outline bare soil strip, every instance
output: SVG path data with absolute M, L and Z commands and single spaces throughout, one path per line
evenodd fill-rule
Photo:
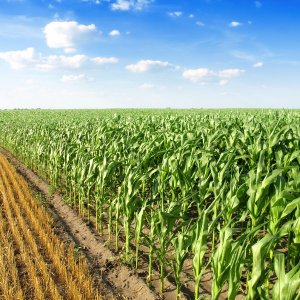
M 15 166 L 18 171 L 30 184 L 35 189 L 39 191 L 49 199 L 52 212 L 75 242 L 79 249 L 83 249 L 90 260 L 94 262 L 94 273 L 100 273 L 103 279 L 102 286 L 102 295 L 105 288 L 105 299 L 110 299 L 112 296 L 112 290 L 116 298 L 149 300 L 161 298 L 147 287 L 145 282 L 126 266 L 120 263 L 114 254 L 109 250 L 95 233 L 82 219 L 74 210 L 64 203 L 61 197 L 57 192 L 52 196 L 50 186 L 33 172 L 21 163 L 6 150 L 0 148 L 0 153 L 6 156 L 11 163 Z M 168 299 L 173 299 L 174 291 L 170 291 Z M 57 272 L 54 267 L 52 272 Z M 41 257 L 46 255 L 42 252 Z M 94 299 L 92 298 L 84 298 L 87 299 Z

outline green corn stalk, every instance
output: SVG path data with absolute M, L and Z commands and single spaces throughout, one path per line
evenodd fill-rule
M 247 257 L 248 249 L 251 245 L 250 243 L 257 232 L 261 227 L 266 224 L 262 224 L 253 229 L 248 229 L 238 237 L 236 241 L 232 243 L 231 259 L 230 260 L 229 275 L 227 279 L 228 283 L 228 296 L 227 296 L 229 300 L 233 300 L 236 298 L 240 285 L 241 281 L 240 281 L 242 273 L 242 269 L 246 261 Z
M 151 208 L 150 217 L 149 215 L 150 219 L 150 229 L 149 236 L 144 236 L 144 237 L 147 242 L 149 249 L 149 256 L 148 254 L 149 259 L 148 266 L 148 270 L 147 283 L 150 284 L 152 278 L 153 260 L 154 253 L 156 252 L 155 237 L 156 229 L 156 225 L 158 221 L 158 215 L 157 210 L 156 210 L 153 208 Z
M 119 218 L 121 202 L 120 203 L 119 198 L 116 198 L 115 201 L 115 207 L 114 205 L 115 211 L 115 250 L 118 251 L 119 249 L 119 232 L 120 234 L 119 226 L 120 222 Z
M 140 211 L 135 213 L 135 245 L 136 249 L 135 258 L 136 262 L 135 265 L 136 269 L 138 268 L 139 250 L 141 233 L 144 226 L 144 221 L 145 215 L 144 217 L 146 206 L 146 201 L 145 204 L 141 209 Z
M 252 270 L 251 279 L 247 282 L 248 286 L 248 292 L 247 299 L 256 299 L 260 292 L 261 287 L 266 279 L 265 260 L 271 248 L 275 242 L 276 236 L 270 235 L 272 234 L 268 234 L 265 236 L 254 245 L 252 247 L 252 253 L 253 257 L 252 264 L 253 265 Z
M 291 270 L 287 274 L 285 271 L 285 258 L 284 253 L 276 252 L 274 256 L 275 264 L 275 272 L 278 278 L 273 288 L 272 293 L 273 299 L 284 300 L 289 300 L 300 299 L 300 262 Z
M 172 265 L 174 272 L 175 279 L 176 285 L 176 290 L 177 298 L 179 298 L 180 294 L 181 284 L 180 279 L 180 275 L 182 271 L 184 262 L 186 259 L 189 253 L 190 247 L 192 242 L 191 237 L 186 233 L 188 232 L 179 232 L 175 238 L 172 241 L 174 248 L 175 255 L 174 256 L 175 258 L 172 264 Z
M 245 245 L 241 246 L 240 244 L 239 246 L 235 247 L 231 254 L 231 258 L 229 271 L 228 284 L 228 298 L 229 300 L 233 300 L 236 298 L 238 290 L 240 285 L 240 281 L 242 270 L 242 268 L 244 264 L 244 257 L 246 252 Z
M 125 248 L 126 260 L 129 260 L 130 251 L 130 247 L 131 231 L 130 230 L 131 224 L 134 218 L 134 213 L 138 206 L 140 201 L 136 196 L 139 190 L 139 184 L 140 180 L 129 168 L 128 174 L 121 189 L 122 205 L 123 219 L 124 223 L 125 237 Z
M 160 266 L 160 289 L 162 293 L 164 290 L 165 269 L 166 259 L 166 255 L 172 240 L 176 232 L 174 227 L 175 223 L 180 217 L 180 206 L 176 203 L 170 203 L 167 212 L 159 211 L 158 214 L 158 222 L 155 229 L 159 245 L 156 249 L 156 253 Z
M 206 212 L 204 212 L 197 224 L 197 225 L 194 231 L 192 248 L 193 256 L 193 268 L 195 280 L 195 299 L 199 299 L 199 291 L 201 278 L 205 269 L 203 267 L 203 259 L 207 249 L 208 227 L 208 222 L 206 214 Z
M 229 272 L 231 260 L 232 249 L 233 245 L 232 236 L 232 229 L 227 227 L 220 229 L 220 241 L 218 247 L 214 252 L 212 256 L 213 281 L 212 284 L 212 299 L 218 299 L 222 288 L 225 282 L 229 276 Z
M 252 169 L 249 173 L 249 187 L 248 192 L 249 198 L 247 203 L 247 207 L 249 211 L 252 222 L 252 228 L 255 228 L 262 219 L 263 214 L 269 204 L 269 198 L 264 196 L 267 194 L 271 184 L 273 183 L 282 172 L 282 170 L 278 169 L 274 170 L 270 175 L 265 175 L 264 179 L 262 174 L 264 167 L 264 159 L 265 153 L 263 150 L 260 155 L 260 158 L 256 173 Z

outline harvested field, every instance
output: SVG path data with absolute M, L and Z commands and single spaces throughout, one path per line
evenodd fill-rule
M 52 219 L 46 211 L 31 194 L 27 185 L 23 178 L 19 176 L 4 156 L 0 153 L 0 238 L 0 299 L 102 299 L 94 286 L 93 279 L 89 275 L 86 259 L 77 255 L 72 247 L 65 246 L 54 232 Z

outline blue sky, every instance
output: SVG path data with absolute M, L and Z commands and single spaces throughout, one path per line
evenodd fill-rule
M 300 17 L 300 0 L 188 0 L 184 1 L 138 0 L 54 0 L 50 1 L 18 0 L 0 0 L 0 108 L 103 108 L 126 107 L 210 107 L 214 108 L 233 107 L 273 107 L 300 108 Z

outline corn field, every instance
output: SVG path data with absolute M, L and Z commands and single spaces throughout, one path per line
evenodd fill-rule
M 134 261 L 134 267 L 139 268 L 143 248 L 148 249 L 148 260 L 147 280 L 150 286 L 154 269 L 159 270 L 162 293 L 166 276 L 173 278 L 179 296 L 182 290 L 188 265 L 190 265 L 195 299 L 203 299 L 203 277 L 208 271 L 211 275 L 210 299 L 218 299 L 222 293 L 226 298 L 267 299 L 291 300 L 300 299 L 300 111 L 260 110 L 225 110 L 221 111 L 197 110 L 156 110 L 50 111 L 38 110 L 0 111 L 0 144 L 47 180 L 64 195 L 64 199 L 86 217 L 94 221 L 99 232 L 107 230 L 116 249 L 123 252 L 127 261 Z M 119 249 L 119 237 L 124 235 L 125 241 L 123 249 Z

